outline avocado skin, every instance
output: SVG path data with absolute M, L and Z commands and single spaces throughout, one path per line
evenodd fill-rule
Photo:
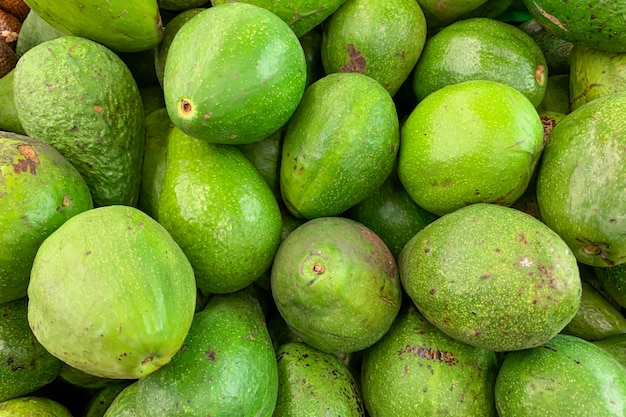
M 96 206 L 120 204 L 134 206 L 137 202 L 141 177 L 141 163 L 145 138 L 143 106 L 137 85 L 129 70 L 119 57 L 105 47 L 87 39 L 73 36 L 66 36 L 39 44 L 24 54 L 15 70 L 14 81 L 14 97 L 19 119 L 27 135 L 52 145 L 72 163 L 81 174 L 89 186 Z
M 128 385 L 121 391 L 117 395 L 107 409 L 102 417 L 140 417 L 138 410 L 139 410 L 138 404 L 136 399 L 137 395 L 138 382 L 136 381 Z
M 123 389 L 132 383 L 128 381 L 123 381 L 103 388 L 94 393 L 89 400 L 84 409 L 82 417 L 103 417 L 107 410 Z
M 32 395 L 34 396 L 29 396 L 14 398 L 0 403 L 0 415 L 5 415 L 13 417 L 29 417 L 33 416 L 42 417 L 73 417 L 67 408 L 58 402 L 48 398 Z
M 595 274 L 603 289 L 609 297 L 622 307 L 626 309 L 626 264 L 621 264 L 609 268 L 603 267 L 594 267 Z
M 0 97 L 3 97 L 0 101 L 0 131 L 7 131 L 23 135 L 27 134 L 23 129 L 19 120 L 13 97 L 13 91 L 14 69 L 2 77 L 0 77 Z
M 626 368 L 626 332 L 621 334 L 612 336 L 600 341 L 593 342 L 595 345 L 600 347 L 615 358 L 621 364 Z

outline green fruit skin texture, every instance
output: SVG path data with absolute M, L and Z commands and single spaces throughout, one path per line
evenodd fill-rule
M 112 385 L 113 385 L 125 380 L 106 378 L 101 377 L 89 374 L 72 367 L 64 362 L 61 366 L 59 373 L 58 378 L 64 382 L 81 388 L 96 390 Z
M 495 391 L 497 409 L 500 417 L 553 416 L 560 415 L 564 416 L 591 417 L 603 416 L 612 417 L 623 417 L 626 412 L 626 403 L 623 396 L 626 391 L 626 369 L 601 348 L 583 339 L 568 335 L 556 335 L 553 339 L 541 346 L 508 354 L 504 359 L 496 380 Z
M 568 334 L 579 337 L 591 342 L 602 340 L 615 335 L 626 333 L 626 319 L 618 309 L 591 285 L 583 281 L 582 284 L 582 294 L 580 306 L 576 315 L 564 328 L 561 333 Z
M 36 396 L 29 396 L 11 399 L 0 403 L 0 415 L 10 417 L 30 417 L 34 416 L 41 417 L 73 417 L 67 408 L 58 402 L 48 398 Z
M 626 309 L 626 264 L 622 264 L 607 268 L 605 267 L 595 267 L 594 269 L 595 273 L 603 288 L 612 300 L 613 300 L 622 307 Z
M 419 103 L 409 116 L 402 128 L 398 164 L 398 174 L 402 184 L 418 205 L 435 214 L 442 215 L 472 203 L 496 203 L 508 207 L 521 196 L 527 187 L 539 160 L 543 146 L 543 128 L 540 117 L 534 107 L 523 94 L 509 86 L 488 80 L 473 80 L 447 86 L 435 92 Z
M 266 9 L 275 14 L 288 24 L 298 38 L 302 37 L 321 23 L 334 13 L 347 0 L 211 0 L 213 6 L 240 1 L 239 2 L 252 4 Z
M 574 45 L 572 43 L 556 37 L 548 31 L 535 19 L 531 19 L 519 25 L 519 28 L 529 35 L 540 47 L 546 59 L 546 62 L 549 69 L 550 75 L 558 75 L 565 74 L 569 75 L 570 71 L 569 58 L 571 51 Z
M 307 65 L 307 78 L 306 85 L 307 87 L 324 76 L 326 75 L 321 56 L 321 49 L 322 35 L 321 30 L 311 30 L 301 37 L 299 39 L 304 52 Z
M 376 344 L 365 351 L 362 366 L 362 384 L 363 396 L 367 409 L 372 417 L 388 417 L 453 415 L 495 417 L 494 388 L 497 371 L 496 356 L 494 352 L 465 344 L 451 338 L 429 323 L 412 304 L 403 309 L 387 334 Z
M 0 303 L 16 300 L 26 295 L 32 265 L 37 251 L 43 240 L 70 218 L 93 207 L 92 199 L 86 183 L 74 167 L 55 149 L 51 146 L 31 138 L 7 132 L 0 132 L 0 223 L 2 227 L 0 244 Z
M 540 48 L 530 36 L 517 27 L 489 18 L 476 17 L 459 21 L 447 26 L 427 40 L 413 74 L 413 89 L 419 102 L 435 91 L 447 85 L 469 80 L 490 80 L 508 85 L 522 92 L 535 107 L 541 103 L 545 92 L 548 70 L 544 55 Z
M 626 367 L 626 332 L 621 334 L 612 336 L 603 340 L 599 341 L 593 342 L 595 345 L 600 347 L 616 359 L 622 366 Z
M 213 296 L 204 310 L 196 314 L 183 346 L 167 366 L 139 381 L 137 391 L 137 403 L 143 405 L 137 409 L 139 417 L 183 416 L 190 417 L 251 416 L 270 417 L 274 411 L 278 389 L 278 373 L 274 348 L 267 329 L 262 309 L 257 299 L 247 290 L 234 293 Z
M 626 53 L 616 53 L 604 52 L 588 48 L 577 44 L 572 50 L 570 56 L 570 80 L 569 85 L 571 106 L 571 110 L 575 110 L 582 105 L 600 97 L 617 92 L 626 91 Z
M 182 251 L 163 227 L 145 213 L 129 206 L 107 206 L 80 213 L 65 223 L 43 242 L 34 261 L 28 293 L 29 298 L 28 319 L 30 326 L 40 343 L 52 354 L 75 368 L 87 373 L 106 378 L 132 379 L 145 376 L 167 363 L 180 347 L 190 326 L 194 314 L 196 289 L 192 267 Z
M 426 21 L 421 8 L 415 0 L 400 0 L 389 2 L 370 0 L 348 0 L 324 23 L 321 53 L 322 60 L 326 73 L 345 72 L 355 72 L 364 74 L 375 79 L 393 96 L 408 77 L 417 62 L 426 41 Z
M 551 33 L 558 38 L 595 49 L 601 51 L 622 53 L 626 51 L 626 34 L 623 17 L 626 12 L 626 4 L 620 1 L 602 0 L 581 0 L 574 3 L 570 3 L 559 0 L 522 0 L 525 6 L 535 19 Z
M 281 129 L 271 135 L 254 143 L 237 145 L 238 148 L 243 154 L 254 166 L 264 179 L 272 191 L 278 202 L 282 200 L 279 183 L 280 165 L 284 129 Z
M 426 318 L 449 336 L 466 343 L 495 351 L 510 351 L 538 346 L 556 335 L 575 315 L 580 305 L 581 287 L 578 266 L 572 253 L 560 237 L 538 220 L 518 210 L 492 204 L 478 203 L 459 209 L 436 220 L 417 233 L 402 250 L 398 262 L 401 281 L 406 292 Z
M 193 8 L 197 8 L 203 6 L 208 5 L 209 0 L 157 0 L 159 7 L 166 10 L 181 11 L 185 11 Z
M 276 353 L 279 383 L 278 397 L 273 417 L 310 416 L 325 416 L 360 417 L 365 415 L 362 401 L 358 386 L 352 375 L 339 358 L 332 354 L 319 351 L 302 342 L 292 342 L 281 345 Z
M 90 189 L 96 206 L 119 204 L 134 206 L 137 202 L 141 177 L 141 165 L 144 142 L 144 118 L 142 101 L 136 83 L 127 67 L 112 51 L 90 40 L 72 36 L 68 36 L 45 42 L 31 49 L 20 59 L 14 75 L 14 97 L 19 119 L 27 135 L 52 145 L 72 163 L 85 179 Z
M 26 134 L 19 120 L 13 98 L 13 90 L 14 70 L 10 70 L 7 74 L 0 78 L 0 97 L 3 97 L 0 101 L 0 131 L 7 131 L 23 135 Z
M 235 144 L 250 143 L 268 136 L 285 124 L 295 110 L 304 92 L 306 80 L 306 62 L 303 50 L 293 31 L 277 16 L 265 9 L 245 3 L 228 3 L 206 9 L 192 18 L 179 29 L 168 51 L 164 74 L 164 89 L 167 109 L 174 124 L 187 134 L 214 143 Z
M 104 414 L 103 417 L 140 417 L 139 411 L 140 407 L 137 401 L 138 382 L 134 382 L 126 387 L 117 395 Z
M 571 112 L 554 127 L 544 149 L 537 179 L 537 199 L 543 221 L 563 238 L 580 262 L 587 265 L 606 267 L 626 262 L 626 202 L 623 198 L 623 191 L 626 187 L 626 166 L 623 161 L 623 149 L 626 143 L 626 128 L 621 117 L 626 111 L 626 92 L 611 94 L 597 99 Z
M 263 178 L 245 156 L 234 146 L 215 144 L 188 136 L 175 127 L 168 138 L 167 164 L 161 192 L 158 215 L 159 221 L 171 234 L 185 252 L 194 268 L 198 288 L 205 293 L 226 293 L 236 291 L 249 285 L 270 267 L 281 239 L 281 214 L 276 198 Z
M 136 0 L 132 2 L 114 1 L 103 3 L 97 0 L 27 0 L 27 4 L 42 18 L 52 26 L 63 33 L 90 39 L 118 52 L 136 52 L 148 50 L 156 46 L 162 38 L 163 31 L 160 14 L 156 0 Z
M 61 362 L 50 354 L 39 343 L 30 329 L 27 318 L 28 301 L 26 297 L 0 305 L 0 402 L 29 394 L 51 382 L 59 373 Z
M 564 115 L 570 113 L 570 92 L 569 88 L 570 78 L 570 74 L 561 74 L 548 77 L 548 81 L 544 97 L 537 109 L 540 115 L 545 112 L 553 112 L 560 113 Z
M 309 219 L 325 216 L 336 216 L 365 199 L 379 188 L 393 170 L 399 145 L 399 124 L 393 101 L 385 89 L 370 77 L 356 73 L 334 73 L 324 77 L 308 87 L 298 108 L 288 123 L 283 143 L 280 177 L 281 194 L 287 207 L 295 216 Z
M 31 9 L 31 10 L 22 24 L 16 46 L 16 54 L 20 57 L 27 51 L 33 47 L 43 42 L 61 37 L 67 34 L 60 31 L 41 18 L 36 12 Z
M 99 390 L 91 397 L 84 410 L 83 417 L 103 417 L 113 402 L 117 397 L 130 383 L 125 381 L 126 382 L 117 383 Z
M 273 297 L 279 312 L 287 323 L 304 342 L 321 351 L 332 353 L 349 353 L 365 349 L 381 338 L 391 325 L 399 310 L 401 301 L 401 291 L 397 268 L 393 256 L 384 243 L 370 229 L 355 221 L 340 217 L 324 217 L 308 221 L 289 234 L 281 244 L 274 260 L 271 273 L 271 288 Z
M 477 9 L 485 4 L 487 0 L 446 0 L 442 1 L 432 0 L 419 0 L 418 3 L 424 13 L 429 29 L 434 29 L 444 27 L 461 18 L 465 15 Z

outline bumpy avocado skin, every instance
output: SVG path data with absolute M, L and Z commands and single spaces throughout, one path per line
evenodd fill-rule
M 82 175 L 90 189 L 96 206 L 119 204 L 136 205 L 138 199 L 144 141 L 144 121 L 143 106 L 137 85 L 126 65 L 109 49 L 90 40 L 74 36 L 66 36 L 42 43 L 28 51 L 20 60 L 14 75 L 14 97 L 19 119 L 27 134 L 54 147 L 70 161 Z

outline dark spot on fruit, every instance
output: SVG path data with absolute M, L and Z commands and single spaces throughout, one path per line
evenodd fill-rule
M 153 356 L 149 355 L 151 356 L 147 356 L 141 363 L 142 366 L 144 366 L 148 364 L 154 360 Z
M 382 295 L 378 297 L 386 303 L 391 305 L 394 306 L 397 304 L 392 300 Z
M 212 116 L 212 114 L 208 113 L 203 115 L 203 119 L 206 120 L 210 119 Z
M 436 289 L 432 288 L 431 288 L 429 292 L 431 295 L 435 295 L 437 291 Z
M 188 101 L 184 99 L 181 99 L 180 104 L 180 108 L 181 110 L 184 115 L 188 115 L 193 111 L 193 107 L 191 103 Z
M 207 360 L 216 360 L 216 353 L 213 351 L 207 351 L 205 352 Z
M 524 233 L 520 233 L 516 238 L 516 241 L 525 245 L 528 245 L 528 242 Z
M 498 253 L 502 252 L 501 251 L 501 249 L 499 248 L 495 248 L 495 252 Z
M 347 50 L 349 58 L 348 62 L 340 67 L 341 72 L 360 73 L 362 74 L 366 71 L 367 61 L 361 52 L 357 51 L 354 44 L 347 44 Z
M 544 345 L 540 346 L 548 350 L 550 350 L 554 352 L 558 352 L 556 351 L 558 350 L 550 346 Z
M 609 219 L 609 223 L 613 224 L 614 223 L 616 222 L 616 219 Z
M 325 270 L 324 266 L 319 263 L 316 262 L 312 267 L 312 272 L 316 274 L 316 275 L 320 275 L 324 273 L 325 271 Z
M 479 277 L 481 281 L 482 280 L 485 280 L 491 277 L 493 275 L 489 274 L 484 274 Z
M 143 227 L 144 225 L 144 223 L 140 221 L 139 220 L 138 225 L 139 227 Z
M 14 358 L 12 357 L 8 357 L 6 361 L 8 366 L 9 365 L 10 365 L 14 363 Z
M 88 251 L 84 253 L 86 254 L 84 255 L 88 256 L 92 254 L 92 252 L 90 251 Z
M 428 388 L 427 387 L 423 387 L 422 391 L 425 392 L 429 391 L 428 390 Z
M 424 253 L 428 253 L 432 250 L 430 248 L 424 248 Z
M 415 346 L 406 345 L 406 346 L 398 351 L 398 354 L 410 353 L 412 354 L 428 360 L 435 360 L 444 363 L 448 365 L 454 365 L 458 362 L 451 352 L 443 351 L 438 349 L 434 349 L 429 347 Z
M 103 109 L 103 107 L 99 105 L 98 106 L 97 104 L 93 106 L 93 110 L 97 112 L 98 113 L 102 113 Z
M 185 344 L 183 344 L 180 349 L 180 353 L 182 353 L 187 349 L 187 345 Z
M 600 254 L 601 250 L 598 246 L 594 245 L 589 245 L 585 247 L 584 246 L 583 250 L 586 254 L 591 255 L 596 255 Z
M 69 196 L 65 195 L 64 195 L 62 203 L 63 208 L 64 207 L 68 207 L 70 204 L 70 200 Z
M 481 334 L 481 330 L 479 329 L 475 329 L 473 330 L 474 336 L 477 336 Z
M 23 172 L 28 172 L 33 175 L 37 175 L 36 171 L 37 167 L 40 163 L 40 160 L 37 153 L 34 148 L 30 145 L 26 144 L 21 144 L 17 146 L 18 152 L 26 159 L 19 159 L 13 166 L 14 171 L 17 175 Z

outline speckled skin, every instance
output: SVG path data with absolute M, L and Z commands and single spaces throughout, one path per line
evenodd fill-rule
M 0 415 L 8 417 L 30 417 L 34 416 L 41 417 L 73 417 L 69 410 L 59 403 L 48 398 L 35 396 L 29 396 L 25 397 L 21 397 L 5 401 L 0 404 Z
M 560 75 L 549 76 L 544 97 L 537 109 L 540 114 L 544 112 L 553 112 L 560 113 L 564 115 L 570 113 L 570 92 L 569 88 L 570 76 L 569 74 L 558 74 Z
M 449 337 L 427 321 L 412 304 L 404 308 L 389 331 L 379 342 L 365 351 L 362 366 L 362 387 L 364 401 L 371 417 L 437 416 L 441 415 L 495 417 L 494 388 L 497 371 L 496 356 L 494 352 L 465 344 Z
M 365 349 L 380 339 L 389 328 L 399 310 L 401 301 L 401 291 L 397 268 L 393 256 L 381 239 L 369 229 L 355 221 L 340 217 L 326 217 L 310 220 L 290 233 L 281 244 L 274 260 L 271 273 L 271 291 L 278 310 L 288 324 L 304 342 L 324 352 L 337 353 L 349 353 Z
M 595 99 L 611 93 L 626 91 L 626 53 L 614 53 L 604 52 L 577 45 L 572 50 L 570 54 L 570 72 L 569 85 L 571 108 L 573 110 Z
M 541 120 L 535 108 L 525 96 L 515 89 L 504 84 L 486 80 L 472 80 L 444 87 L 420 102 L 403 125 L 398 160 L 398 175 L 403 186 L 416 203 L 425 209 L 438 215 L 446 214 L 466 205 L 479 202 L 494 203 L 509 206 L 519 198 L 527 187 L 539 160 L 543 146 L 543 129 Z
M 623 197 L 626 186 L 626 166 L 623 161 L 623 150 L 626 145 L 626 127 L 623 122 L 622 114 L 626 111 L 626 92 L 604 96 L 582 106 L 561 119 L 552 131 L 543 153 L 542 163 L 537 176 L 537 198 L 543 221 L 566 241 L 580 262 L 588 265 L 605 267 L 626 262 L 626 201 Z
M 518 210 L 493 204 L 478 203 L 459 209 L 436 220 L 417 233 L 406 245 L 399 256 L 398 263 L 403 288 L 427 319 L 450 336 L 469 344 L 496 351 L 509 351 L 534 347 L 546 342 L 561 330 L 575 315 L 580 303 L 581 284 L 576 260 L 567 245 L 551 230 L 537 219 Z
M 212 5 L 219 5 L 237 1 L 252 4 L 269 10 L 285 21 L 299 38 L 304 35 L 317 26 L 334 13 L 346 0 L 211 0 Z
M 626 368 L 599 347 L 582 339 L 567 335 L 558 335 L 542 346 L 508 354 L 504 359 L 496 380 L 495 392 L 497 409 L 500 417 L 557 416 L 596 417 L 623 417 L 626 413 L 626 403 L 624 395 L 626 391 Z
M 296 36 L 284 21 L 266 9 L 245 3 L 228 3 L 209 8 L 198 14 L 181 27 L 171 44 L 166 61 L 163 84 L 167 109 L 174 124 L 187 134 L 213 143 L 238 144 L 255 142 L 273 133 L 286 123 L 298 105 L 304 91 L 306 80 L 306 64 L 304 52 Z
M 281 194 L 287 207 L 295 216 L 309 219 L 324 216 L 335 216 L 357 204 L 373 193 L 390 174 L 395 163 L 399 142 L 399 123 L 392 98 L 382 86 L 370 77 L 356 73 L 334 73 L 326 76 L 309 86 L 298 108 L 288 124 L 283 143 L 280 177 Z
M 137 85 L 126 65 L 109 49 L 91 40 L 74 36 L 66 36 L 37 45 L 22 56 L 15 70 L 14 79 L 14 98 L 20 122 L 27 134 L 53 146 L 71 162 L 81 174 L 89 186 L 96 206 L 117 204 L 136 205 L 141 177 L 141 166 L 144 143 L 144 117 L 143 106 Z
M 550 75 L 569 74 L 569 55 L 574 45 L 570 42 L 564 40 L 555 36 L 549 32 L 535 19 L 531 19 L 518 26 L 521 30 L 530 35 L 539 46 L 544 54 Z
M 537 21 L 551 33 L 557 37 L 570 42 L 583 45 L 601 51 L 622 53 L 626 51 L 626 31 L 624 31 L 624 15 L 626 11 L 626 5 L 623 1 L 603 0 L 582 0 L 574 2 L 559 0 L 523 0 L 524 5 Z
M 32 264 L 39 246 L 54 231 L 70 218 L 93 207 L 92 199 L 86 183 L 74 167 L 55 149 L 51 146 L 31 138 L 7 132 L 0 132 L 0 223 L 2 227 L 0 244 L 0 304 L 26 296 Z
M 104 2 L 97 0 L 28 0 L 27 3 L 39 16 L 61 32 L 93 40 L 117 52 L 136 52 L 148 50 L 156 46 L 162 38 L 163 30 L 157 0 L 135 0 L 131 2 L 116 0 L 109 0 Z
M 168 366 L 140 380 L 137 389 L 137 403 L 143 405 L 136 410 L 139 417 L 203 417 L 207 416 L 216 417 L 247 416 L 271 417 L 276 403 L 278 387 L 278 373 L 274 348 L 264 321 L 263 312 L 257 299 L 245 290 L 240 292 L 213 296 L 204 310 L 196 314 L 184 344 Z
M 345 72 L 358 72 L 371 77 L 376 80 L 393 96 L 408 77 L 417 62 L 426 41 L 426 19 L 417 1 L 413 0 L 384 1 L 370 0 L 348 0 L 324 23 L 321 53 L 322 60 L 326 73 Z
M 435 29 L 443 27 L 461 18 L 465 15 L 477 9 L 485 4 L 487 0 L 419 0 L 418 3 L 424 12 L 429 29 Z
M 463 20 L 450 24 L 435 34 L 426 41 L 424 48 L 413 73 L 413 89 L 419 102 L 429 94 L 447 85 L 469 80 L 490 80 L 503 83 L 515 88 L 521 92 L 537 107 L 544 96 L 549 69 L 542 51 L 536 42 L 527 34 L 517 27 L 489 18 L 478 17 Z
M 621 264 L 616 266 L 608 268 L 602 267 L 595 267 L 594 269 L 595 273 L 603 288 L 610 297 L 622 307 L 626 309 L 626 264 Z
M 278 367 L 279 387 L 276 407 L 273 417 L 318 416 L 365 417 L 361 396 L 357 383 L 346 367 L 335 355 L 319 351 L 302 342 L 290 342 L 280 346 L 276 353 Z
M 27 318 L 27 299 L 25 297 L 15 301 L 0 304 L 0 402 L 29 394 L 49 383 L 58 375 L 61 364 L 59 360 L 46 351 L 38 342 L 30 329 Z
M 597 342 L 593 342 L 595 345 L 600 347 L 612 356 L 626 368 L 626 333 L 621 333 L 623 334 L 616 335 Z
M 163 227 L 143 212 L 129 206 L 107 206 L 80 213 L 66 222 L 43 242 L 36 256 L 28 289 L 29 302 L 28 319 L 30 326 L 40 343 L 51 353 L 73 367 L 93 375 L 110 378 L 131 379 L 145 376 L 167 363 L 181 346 L 191 323 L 195 308 L 196 288 L 192 267 L 182 251 Z
M 134 382 L 123 389 L 115 398 L 102 417 L 140 417 L 138 411 L 138 404 L 136 400 L 137 394 L 137 387 L 138 383 Z
M 103 417 L 113 402 L 121 392 L 128 386 L 129 386 L 131 381 L 126 381 L 122 382 L 119 382 L 114 385 L 109 386 L 99 390 L 91 397 L 84 409 L 83 417 Z

